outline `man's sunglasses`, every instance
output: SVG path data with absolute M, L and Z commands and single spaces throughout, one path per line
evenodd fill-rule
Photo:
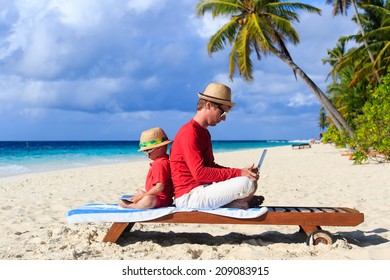
M 227 116 L 228 112 L 229 111 L 225 111 L 221 106 L 222 105 L 218 105 L 217 108 L 222 112 L 220 116 L 222 118 Z

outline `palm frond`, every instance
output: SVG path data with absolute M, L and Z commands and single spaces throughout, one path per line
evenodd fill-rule
M 240 29 L 237 35 L 235 43 L 234 50 L 237 56 L 237 63 L 239 67 L 239 72 L 242 77 L 245 81 L 253 81 L 252 70 L 253 68 L 251 58 L 250 60 L 251 46 L 251 35 L 248 31 L 248 27 L 244 24 Z
M 303 12 L 314 13 L 321 15 L 321 9 L 319 9 L 310 5 L 302 3 L 296 2 L 280 2 L 276 1 L 268 4 L 274 14 L 282 15 L 283 16 L 287 19 L 291 21 L 294 21 L 299 22 L 299 13 Z
M 230 21 L 225 24 L 211 37 L 207 47 L 209 55 L 220 50 L 224 49 L 225 46 L 227 42 L 232 43 L 235 39 L 236 31 L 239 26 L 237 22 L 233 17 Z
M 229 56 L 229 78 L 232 82 L 237 66 L 238 68 L 238 60 L 237 55 L 236 46 L 233 42 L 232 47 L 232 49 Z
M 270 52 L 273 52 L 277 49 L 273 46 L 272 39 L 269 35 L 272 30 L 264 19 L 255 14 L 251 14 L 249 18 L 248 19 L 248 27 L 252 35 L 253 40 L 256 41 L 257 49 L 260 49 L 266 54 Z
M 198 16 L 202 16 L 207 12 L 211 12 L 212 16 L 215 17 L 221 15 L 231 15 L 236 13 L 240 11 L 240 6 L 241 8 L 240 2 L 242 1 L 234 0 L 203 0 L 197 5 L 196 10 L 196 15 Z
M 275 28 L 278 32 L 277 32 L 279 35 L 277 39 L 282 38 L 285 40 L 287 40 L 295 45 L 299 43 L 299 36 L 289 20 L 283 17 L 272 14 L 268 17 L 270 17 L 270 19 L 273 23 Z
M 370 12 L 378 17 L 387 17 L 389 20 L 390 14 L 390 10 L 387 8 L 375 5 L 367 4 L 362 4 L 361 7 Z
M 326 0 L 327 5 L 328 4 L 332 4 L 333 6 L 333 10 L 332 12 L 334 16 L 338 15 L 339 14 L 343 15 L 343 14 L 347 15 L 347 11 L 351 4 L 351 0 Z
M 376 59 L 374 62 L 374 67 L 376 67 L 380 66 L 381 62 L 386 66 L 389 64 L 390 58 L 390 41 L 388 41 L 378 54 Z

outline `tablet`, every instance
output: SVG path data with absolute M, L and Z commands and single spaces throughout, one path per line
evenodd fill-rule
M 121 200 L 127 204 L 129 204 L 133 203 L 130 199 L 135 195 L 122 195 L 120 198 Z
M 264 160 L 265 156 L 267 152 L 267 149 L 264 149 L 258 164 L 257 169 L 258 167 L 258 173 L 260 170 L 260 168 Z

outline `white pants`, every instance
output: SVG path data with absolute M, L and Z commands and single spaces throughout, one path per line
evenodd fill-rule
M 197 187 L 193 189 L 188 193 L 174 200 L 176 207 L 184 209 L 192 208 L 203 209 L 215 209 L 225 205 L 235 200 L 244 198 L 248 196 L 255 191 L 255 186 L 254 182 L 245 176 L 241 176 L 209 185 L 202 185 Z

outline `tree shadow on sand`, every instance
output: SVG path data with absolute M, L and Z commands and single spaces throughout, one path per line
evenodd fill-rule
M 207 233 L 191 232 L 169 232 L 149 231 L 135 230 L 130 232 L 126 232 L 119 238 L 117 243 L 122 246 L 126 246 L 140 242 L 151 241 L 163 247 L 168 247 L 173 245 L 188 244 L 195 244 L 213 246 L 217 246 L 226 244 L 235 245 L 246 243 L 252 245 L 265 246 L 276 243 L 295 244 L 305 243 L 307 238 L 305 234 L 299 231 L 291 234 L 281 233 L 277 231 L 269 231 L 259 234 L 249 235 L 233 232 L 223 235 L 212 235 Z M 338 240 L 344 240 L 351 244 L 361 247 L 365 247 L 379 245 L 390 241 L 378 235 L 379 233 L 388 232 L 388 229 L 377 229 L 372 231 L 360 231 L 338 232 L 333 235 L 335 243 Z
M 335 240 L 342 239 L 346 240 L 349 244 L 358 245 L 356 246 L 362 247 L 366 247 L 378 245 L 389 242 L 389 240 L 380 236 L 379 234 L 382 233 L 389 232 L 389 229 L 379 228 L 371 231 L 363 231 L 359 230 L 346 232 L 338 232 L 334 235 L 335 239 Z

